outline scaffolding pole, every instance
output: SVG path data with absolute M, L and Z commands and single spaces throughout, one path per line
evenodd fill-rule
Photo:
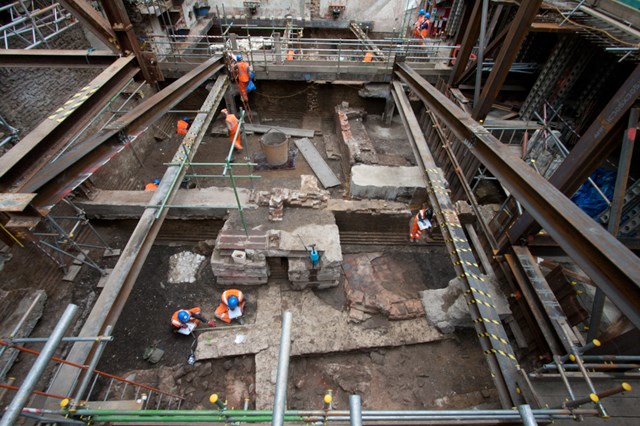
M 282 319 L 282 326 L 278 365 L 276 380 L 274 404 L 272 422 L 272 426 L 280 426 L 285 422 L 286 399 L 287 382 L 290 353 L 291 339 L 290 334 L 291 330 L 292 314 L 288 311 L 284 311 Z
M 69 304 L 63 314 L 48 340 L 41 353 L 30 370 L 22 385 L 7 408 L 0 422 L 0 426 L 10 426 L 14 425 L 31 394 L 45 370 L 50 360 L 53 356 L 60 342 L 73 320 L 78 309 L 78 305 Z

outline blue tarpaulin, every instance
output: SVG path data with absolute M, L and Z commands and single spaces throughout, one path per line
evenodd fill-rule
M 602 212 L 608 207 L 607 203 L 597 191 L 591 183 L 586 181 L 570 199 L 592 218 L 597 219 Z M 607 197 L 611 201 L 614 192 L 616 175 L 615 172 L 599 168 L 590 176 L 593 181 Z

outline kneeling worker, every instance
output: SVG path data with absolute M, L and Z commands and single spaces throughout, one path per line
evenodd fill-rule
M 244 324 L 244 320 L 242 317 L 246 301 L 242 292 L 233 288 L 222 293 L 220 305 L 217 308 L 214 315 L 218 319 L 227 323 L 231 323 L 234 318 L 242 325 Z
M 215 321 L 208 321 L 205 317 L 200 314 L 202 308 L 196 307 L 187 310 L 183 309 L 176 311 L 172 316 L 171 322 L 175 332 L 187 335 L 198 325 L 200 321 L 207 323 L 211 327 L 215 326 Z

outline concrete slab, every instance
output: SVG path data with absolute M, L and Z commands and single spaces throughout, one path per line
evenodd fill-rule
M 418 167 L 410 167 L 402 166 L 398 167 L 390 166 L 368 165 L 361 164 L 351 167 L 351 175 L 350 194 L 351 198 L 373 199 L 395 200 L 399 198 L 406 198 L 410 199 L 418 188 L 425 188 L 423 173 Z

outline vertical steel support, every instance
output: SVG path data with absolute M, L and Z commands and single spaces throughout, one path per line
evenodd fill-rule
M 394 112 L 395 110 L 395 102 L 391 93 L 389 93 L 386 99 L 385 103 L 385 107 L 383 115 L 383 121 L 384 125 L 388 127 L 391 126 Z M 390 92 L 392 89 L 390 85 Z
M 482 0 L 476 0 L 473 7 L 469 20 L 456 60 L 454 67 L 449 78 L 449 85 L 453 86 L 455 82 L 459 81 L 460 77 L 465 70 L 474 45 L 478 37 L 480 29 L 481 13 Z
M 290 333 L 291 331 L 292 313 L 288 311 L 284 311 L 282 319 L 282 326 L 278 365 L 276 380 L 274 404 L 272 422 L 272 426 L 279 426 L 283 425 L 286 406 L 286 396 L 288 372 L 291 341 Z
M 624 134 L 624 138 L 619 161 L 615 187 L 609 217 L 608 230 L 614 237 L 618 238 L 619 227 L 631 162 L 633 154 L 636 131 L 640 114 L 640 108 L 633 108 L 630 113 L 627 130 Z M 591 312 L 591 316 L 587 338 L 588 341 L 595 339 L 598 336 L 606 297 L 601 289 L 597 288 L 594 298 Z
M 74 406 L 79 405 L 81 401 L 85 396 L 85 392 L 91 380 L 93 372 L 96 368 L 108 341 L 109 340 L 102 340 L 97 344 L 99 345 L 93 356 L 91 361 L 85 373 L 81 383 L 77 390 L 74 400 Z M 112 328 L 109 324 L 106 328 L 104 335 L 105 337 L 109 337 L 111 334 Z
M 24 381 L 6 410 L 0 422 L 0 426 L 13 426 L 20 414 L 23 407 L 24 407 L 51 359 L 64 335 L 72 322 L 78 309 L 78 305 L 69 304 L 63 314 L 37 359 L 33 365 Z
M 120 51 L 117 41 L 116 35 L 108 21 L 86 0 L 59 0 L 58 2 L 67 10 L 73 14 L 83 25 L 104 43 L 104 44 L 115 52 Z
M 116 35 L 120 48 L 123 53 L 127 51 L 133 52 L 137 59 L 138 64 L 145 79 L 148 83 L 153 84 L 164 78 L 159 73 L 159 68 L 156 66 L 154 72 L 152 73 L 142 52 L 137 37 L 122 0 L 114 0 L 101 2 L 104 12 L 108 19 Z
M 504 42 L 496 59 L 494 65 L 483 90 L 479 103 L 474 105 L 473 118 L 482 122 L 490 110 L 497 95 L 502 86 L 511 67 L 523 43 L 531 25 L 543 0 L 529 0 L 521 3 Z M 477 65 L 481 66 L 480 60 Z
M 350 426 L 362 426 L 361 399 L 359 395 L 350 395 L 349 399 L 350 417 Z
M 537 423 L 534 416 L 531 407 L 527 404 L 523 404 L 518 406 L 518 411 L 522 419 L 523 423 L 524 426 L 537 426 Z
M 488 6 L 489 0 L 482 0 L 481 21 L 480 28 L 479 45 L 477 57 L 476 74 L 474 93 L 474 99 L 473 103 L 474 107 L 478 105 L 480 93 L 482 85 L 482 77 L 484 54 L 486 44 L 485 40 L 486 36 L 487 19 L 488 11 Z

